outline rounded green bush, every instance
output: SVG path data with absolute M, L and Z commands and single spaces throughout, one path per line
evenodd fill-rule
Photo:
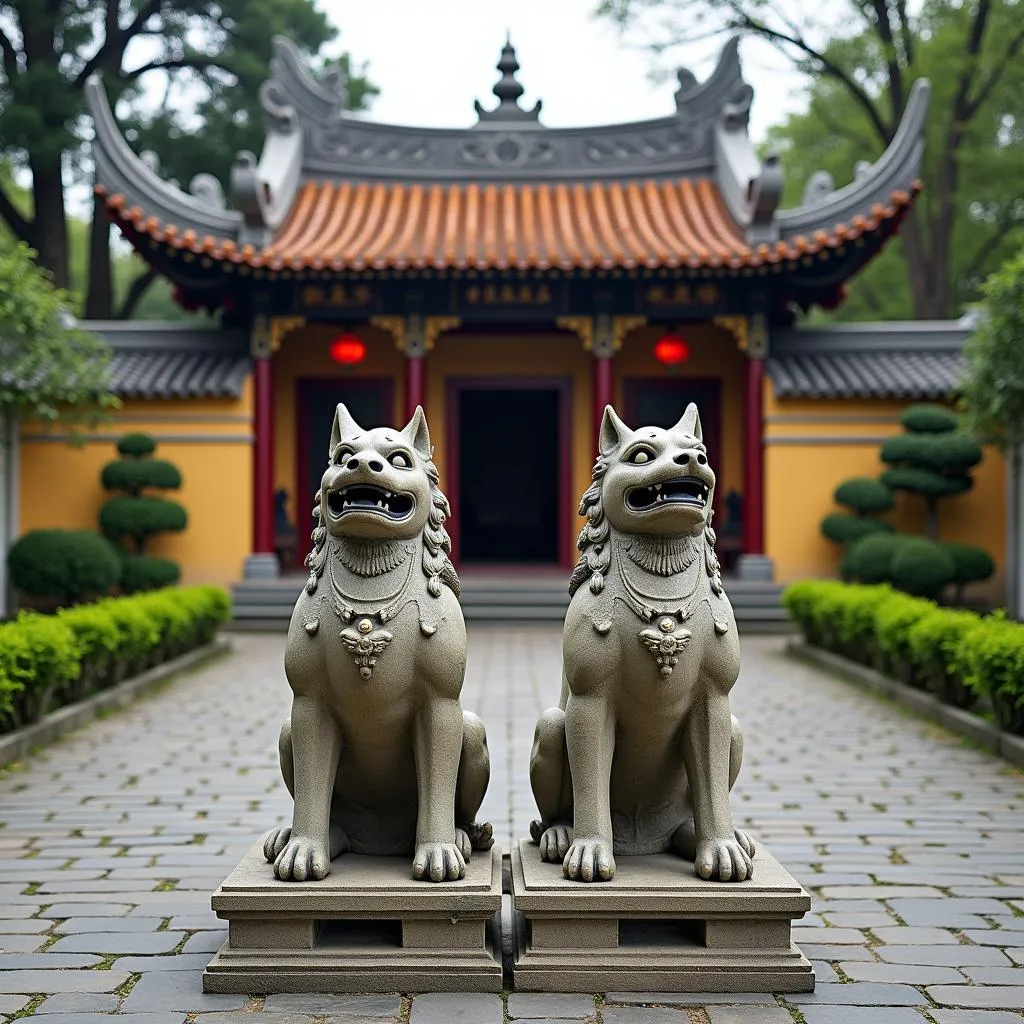
M 891 578 L 891 567 L 896 551 L 906 539 L 905 535 L 892 533 L 873 533 L 862 538 L 853 544 L 843 562 L 843 570 L 849 577 L 862 583 L 873 584 L 889 582 Z
M 187 523 L 187 513 L 181 505 L 168 499 L 144 496 L 124 496 L 109 499 L 101 508 L 99 517 L 101 528 L 108 537 L 115 538 L 128 535 L 139 541 L 154 533 L 185 530 Z
M 1002 728 L 1024 736 L 1024 625 L 993 614 L 981 621 L 978 627 L 969 634 L 968 642 L 963 645 L 962 655 L 966 685 L 979 694 L 987 696 L 991 702 L 997 721 Z
M 910 656 L 918 678 L 923 679 L 927 687 L 947 702 L 967 710 L 977 701 L 977 694 L 964 683 L 966 665 L 964 659 L 965 644 L 969 643 L 968 635 L 984 621 L 972 612 L 939 608 L 935 609 L 912 624 L 907 635 Z
M 153 590 L 169 586 L 178 582 L 181 574 L 179 565 L 172 560 L 148 555 L 125 556 L 123 563 L 121 584 L 124 591 L 128 593 Z
M 11 581 L 15 588 L 29 597 L 55 599 L 62 602 L 72 602 L 104 594 L 120 581 L 121 562 L 115 547 L 106 539 L 93 531 L 39 530 L 27 533 L 11 546 L 7 558 Z
M 129 675 L 138 670 L 144 665 L 151 650 L 159 644 L 160 632 L 157 622 L 135 598 L 110 598 L 97 603 L 110 617 L 119 635 L 116 657 L 121 663 L 122 675 Z
M 952 559 L 938 543 L 923 538 L 907 537 L 899 544 L 893 555 L 890 567 L 890 580 L 896 588 L 912 595 L 931 597 L 937 596 L 955 578 L 955 567 Z
M 825 517 L 821 525 L 822 534 L 828 539 L 841 544 L 851 544 L 868 535 L 892 532 L 892 526 L 884 521 L 870 518 L 853 516 L 840 513 L 834 513 Z
M 952 559 L 955 573 L 954 582 L 958 584 L 965 584 L 989 579 L 995 571 L 995 564 L 991 556 L 981 548 L 971 545 L 952 542 L 942 542 L 941 546 Z
M 10 723 L 17 727 L 36 721 L 45 713 L 55 697 L 63 693 L 81 675 L 82 665 L 74 632 L 60 617 L 22 611 L 16 620 L 0 627 L 0 675 L 15 685 Z
M 894 499 L 891 491 L 880 479 L 867 477 L 856 477 L 848 480 L 839 485 L 834 493 L 834 499 L 837 504 L 848 506 L 858 512 L 866 514 L 887 511 L 893 507 Z
M 971 477 L 943 475 L 927 469 L 908 467 L 902 467 L 885 471 L 881 478 L 892 490 L 907 490 L 927 498 L 939 498 L 967 492 L 972 486 Z
M 900 416 L 900 422 L 904 429 L 911 432 L 939 434 L 955 431 L 958 426 L 958 419 L 952 411 L 942 406 L 934 404 L 916 404 L 907 407 Z
M 961 434 L 903 434 L 890 439 L 883 444 L 880 454 L 882 461 L 891 465 L 907 464 L 912 468 L 929 469 L 938 473 L 961 472 L 979 463 L 982 457 L 981 449 L 971 438 Z
M 154 488 L 164 490 L 173 490 L 181 487 L 182 479 L 180 472 L 172 463 L 155 459 L 140 459 L 134 460 L 124 459 L 106 464 L 101 471 L 101 485 L 108 490 L 124 490 L 134 495 L 146 488 Z
M 141 458 L 152 454 L 156 449 L 156 441 L 148 435 L 141 433 L 133 433 L 122 436 L 117 443 L 117 451 L 122 455 L 128 457 Z

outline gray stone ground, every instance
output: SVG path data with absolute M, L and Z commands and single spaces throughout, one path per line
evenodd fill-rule
M 201 971 L 225 935 L 209 908 L 209 894 L 260 833 L 289 813 L 276 763 L 275 738 L 289 701 L 281 667 L 283 636 L 240 636 L 237 653 L 56 744 L 0 777 L 0 1013 L 60 1024 L 108 1024 L 122 1017 L 136 1024 L 242 1024 L 255 1011 L 255 1024 L 376 1024 L 409 1019 L 414 1024 L 498 1024 L 508 1017 L 525 1021 L 594 1020 L 609 1024 L 924 1024 L 1021 1024 L 1024 1004 L 1024 777 L 1005 763 L 838 681 L 786 658 L 777 638 L 748 638 L 744 643 L 744 672 L 733 701 L 747 734 L 747 758 L 734 801 L 738 821 L 752 829 L 815 895 L 815 906 L 797 938 L 818 969 L 818 991 L 804 996 L 541 995 L 481 996 L 272 996 L 265 999 L 201 994 Z M 534 809 L 525 769 L 536 712 L 558 697 L 560 642 L 554 628 L 474 627 L 465 702 L 487 722 L 495 765 L 486 809 L 502 844 L 524 831 Z

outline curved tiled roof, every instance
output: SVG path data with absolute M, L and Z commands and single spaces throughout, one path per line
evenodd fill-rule
M 105 200 L 116 221 L 169 246 L 221 260 L 274 269 L 359 270 L 393 268 L 504 269 L 678 267 L 735 269 L 796 261 L 846 244 L 902 218 L 921 184 L 891 193 L 888 204 L 876 203 L 867 214 L 815 234 L 751 246 L 729 213 L 715 184 L 707 179 L 506 185 L 465 183 L 427 185 L 377 182 L 313 182 L 303 185 L 288 216 L 269 245 L 260 248 L 164 224 L 116 193 Z
M 189 352 L 115 351 L 110 364 L 111 389 L 118 395 L 128 398 L 180 398 L 239 397 L 246 378 L 251 371 L 251 360 L 248 355 L 193 351 Z
M 964 361 L 960 352 L 849 352 L 848 353 L 794 354 L 769 358 L 767 372 L 773 381 L 776 397 L 837 398 L 947 398 L 955 391 L 963 373 Z

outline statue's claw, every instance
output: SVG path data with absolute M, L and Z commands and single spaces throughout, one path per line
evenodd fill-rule
M 465 833 L 469 841 L 471 849 L 485 851 L 489 850 L 494 846 L 493 827 L 488 821 L 463 825 L 459 830 Z M 466 854 L 467 860 L 470 855 Z
M 328 874 L 330 867 L 330 860 L 328 852 L 322 845 L 307 837 L 300 836 L 290 838 L 275 861 L 274 868 L 276 877 L 281 880 L 305 881 L 322 879 Z
M 749 858 L 753 859 L 756 852 L 756 845 L 753 839 L 745 832 L 739 829 L 735 829 L 735 838 Z
M 264 855 L 268 863 L 275 863 L 291 836 L 291 827 L 281 827 L 270 830 L 265 836 L 263 845 Z
M 751 858 L 736 837 L 725 839 L 710 839 L 699 842 L 695 862 L 695 872 L 701 878 L 725 882 L 734 881 L 741 882 L 753 876 L 753 864 Z
M 458 880 L 464 877 L 466 865 L 465 860 L 457 844 L 453 843 L 422 843 L 417 846 L 413 864 L 413 878 L 437 882 Z
M 612 879 L 615 873 L 615 863 L 611 844 L 597 837 L 575 838 L 570 846 L 563 862 L 563 871 L 566 878 L 583 882 L 604 881 Z
M 570 825 L 563 823 L 555 823 L 544 830 L 539 840 L 540 852 L 542 861 L 550 863 L 562 863 L 573 841 L 573 832 Z
M 465 830 L 456 827 L 455 836 L 455 843 L 466 862 L 471 858 L 472 846 L 470 839 Z

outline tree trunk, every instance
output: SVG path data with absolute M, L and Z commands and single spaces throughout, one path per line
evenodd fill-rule
M 159 273 L 151 267 L 134 279 L 124 300 L 116 314 L 116 319 L 127 320 L 133 317 L 139 304 L 151 286 L 158 279 Z
M 913 316 L 917 319 L 942 319 L 945 314 L 936 312 L 936 306 L 945 306 L 945 295 L 938 295 L 932 283 L 934 271 L 932 260 L 933 249 L 928 243 L 923 230 L 924 210 L 921 205 L 915 205 L 901 225 L 900 234 L 906 261 L 908 282 Z
M 1024 620 L 1024 535 L 1024 461 L 1024 445 L 1016 444 L 1007 453 L 1009 464 L 1009 484 L 1010 490 L 1008 506 L 1006 573 L 1007 606 L 1014 617 Z
M 938 541 L 939 529 L 938 500 L 931 498 L 926 498 L 926 531 L 928 539 L 934 541 Z
M 62 175 L 62 159 L 60 154 L 34 157 L 30 154 L 29 162 L 33 181 L 32 186 L 34 205 L 34 231 L 39 263 L 50 272 L 57 287 L 65 288 L 69 286 L 69 266 L 68 237 Z
M 90 242 L 88 284 L 85 308 L 85 318 L 93 320 L 113 319 L 113 299 L 112 266 L 110 247 L 110 224 L 107 216 L 105 203 L 100 196 L 94 196 L 92 224 L 90 230 Z

